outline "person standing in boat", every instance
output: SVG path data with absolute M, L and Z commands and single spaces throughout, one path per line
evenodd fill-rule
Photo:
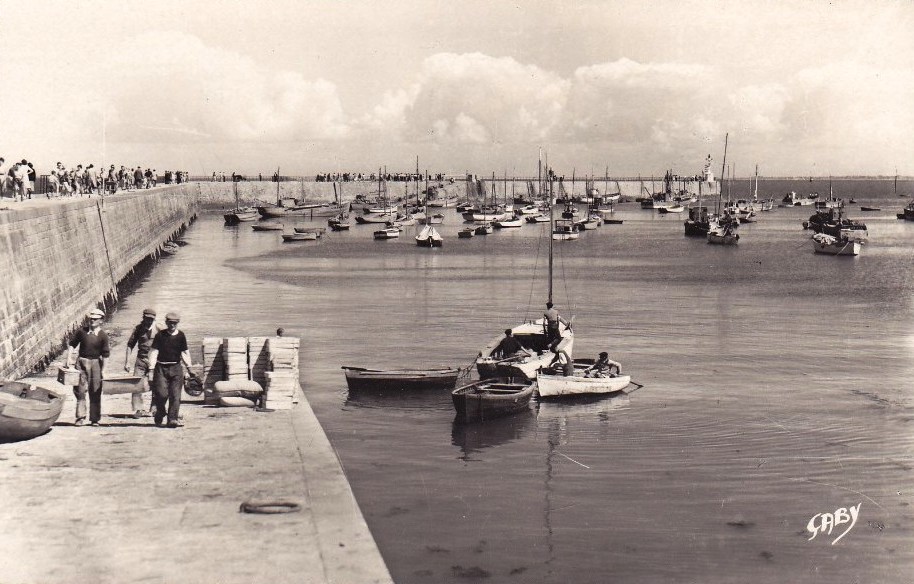
M 564 324 L 569 330 L 571 327 L 571 323 L 561 316 L 555 307 L 552 302 L 547 302 L 544 314 L 544 330 L 548 343 L 560 338 L 560 324 Z
M 549 349 L 555 354 L 546 369 L 552 369 L 557 365 L 561 367 L 563 376 L 572 376 L 574 373 L 574 365 L 572 357 L 567 351 L 568 340 L 557 338 L 551 342 Z
M 80 373 L 79 384 L 73 388 L 77 400 L 75 425 L 80 426 L 85 425 L 86 411 L 86 399 L 87 393 L 89 398 L 89 420 L 91 426 L 98 426 L 101 418 L 101 399 L 104 361 L 110 356 L 109 338 L 106 332 L 100 329 L 105 315 L 103 311 L 95 309 L 88 313 L 89 324 L 88 328 L 80 328 L 71 341 L 67 359 L 67 366 L 72 367 L 75 363 Z
M 156 314 L 155 310 L 148 308 L 143 311 L 141 322 L 135 326 L 128 340 L 124 364 L 124 370 L 130 373 L 131 369 L 129 362 L 132 350 L 136 346 L 136 356 L 132 371 L 132 375 L 146 377 L 150 371 L 149 362 L 149 355 L 154 337 L 163 329 L 155 320 Z M 132 408 L 134 412 L 134 418 L 140 418 L 146 415 L 143 403 L 142 393 L 132 393 L 131 398 Z M 150 411 L 155 413 L 155 403 L 152 399 Z
M 185 334 L 177 329 L 181 318 L 174 312 L 168 312 L 165 318 L 166 329 L 158 332 L 153 339 L 149 355 L 149 367 L 152 378 L 153 398 L 155 407 L 154 418 L 156 426 L 161 426 L 167 415 L 167 427 L 174 428 L 184 425 L 179 420 L 180 400 L 184 382 L 183 363 L 189 371 L 192 366 Z
M 505 329 L 505 336 L 493 352 L 494 357 L 502 359 L 521 358 L 531 356 L 531 352 L 524 348 L 518 340 L 514 337 L 512 329 Z

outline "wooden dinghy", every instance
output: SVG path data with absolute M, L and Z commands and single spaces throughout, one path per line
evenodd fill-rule
M 493 378 L 475 382 L 455 389 L 452 393 L 452 398 L 457 415 L 457 420 L 461 422 L 478 422 L 514 414 L 528 409 L 530 400 L 534 390 L 533 384 L 526 382 L 517 382 L 509 378 Z
M 627 375 L 621 375 L 613 377 L 599 377 L 591 378 L 583 376 L 583 370 L 576 367 L 575 374 L 570 376 L 554 375 L 541 372 L 537 373 L 536 390 L 541 397 L 557 397 L 590 394 L 608 394 L 622 392 L 631 384 L 631 377 Z
M 426 389 L 453 389 L 460 372 L 457 368 L 445 368 L 425 370 L 411 369 L 404 369 L 384 370 L 347 366 L 343 366 L 349 390 L 403 390 Z
M 0 382 L 0 442 L 27 440 L 45 433 L 57 420 L 60 415 L 64 398 L 55 392 L 26 383 L 25 382 Z

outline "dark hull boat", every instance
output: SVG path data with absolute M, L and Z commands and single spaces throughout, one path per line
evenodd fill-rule
M 493 378 L 475 382 L 456 389 L 451 393 L 456 412 L 458 422 L 478 422 L 510 415 L 526 410 L 534 391 L 534 385 L 529 382 L 516 382 L 509 378 Z
M 343 366 L 349 390 L 379 390 L 454 389 L 460 370 L 455 368 L 446 368 L 426 370 L 406 369 L 382 370 L 347 366 Z
M 0 442 L 27 440 L 45 433 L 57 420 L 61 412 L 64 398 L 56 393 L 49 390 L 21 382 L 0 382 Z

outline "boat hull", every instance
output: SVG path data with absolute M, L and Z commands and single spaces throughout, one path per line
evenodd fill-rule
M 47 432 L 60 416 L 64 399 L 61 395 L 46 389 L 19 382 L 1 382 L 0 387 L 0 442 L 5 442 L 31 439 Z
M 631 376 L 625 375 L 614 377 L 605 377 L 589 378 L 578 375 L 566 376 L 538 373 L 536 385 L 538 394 L 542 397 L 557 397 L 590 394 L 604 394 L 620 392 L 631 383 Z
M 456 412 L 457 420 L 465 423 L 480 422 L 512 415 L 528 409 L 534 389 L 533 385 L 529 383 L 525 384 L 512 382 L 507 379 L 496 378 L 496 379 L 483 380 L 455 389 L 452 393 L 452 399 Z
M 343 366 L 348 388 L 352 390 L 385 390 L 389 391 L 398 390 L 433 390 L 454 389 L 460 370 L 455 368 L 446 368 L 431 370 L 415 370 L 411 369 L 383 370 Z
M 518 360 L 510 360 L 506 361 L 496 358 L 492 355 L 506 335 L 502 334 L 495 338 L 481 350 L 476 360 L 477 371 L 481 379 L 495 378 L 500 377 L 522 379 L 532 381 L 536 379 L 537 372 L 542 368 L 547 367 L 554 357 L 554 353 L 548 350 L 549 344 L 543 329 L 543 322 L 541 318 L 537 321 L 524 323 L 512 328 L 512 335 L 527 349 L 533 352 L 533 356 Z M 568 354 L 572 354 L 574 339 L 574 331 L 561 325 L 560 334 L 563 340 L 561 346 Z

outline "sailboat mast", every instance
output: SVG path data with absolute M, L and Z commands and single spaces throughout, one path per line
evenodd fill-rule
M 549 200 L 550 216 L 549 239 L 549 259 L 548 270 L 549 274 L 548 283 L 548 301 L 550 304 L 553 300 L 553 253 L 554 239 L 553 234 L 555 227 L 554 228 L 553 192 L 553 183 L 551 173 L 548 173 L 548 166 L 547 169 L 549 184 Z
M 755 184 L 753 194 L 753 199 L 756 203 L 757 202 L 758 190 L 758 166 L 756 163 L 755 170 Z
M 277 167 L 276 176 L 277 186 L 276 184 L 277 205 L 281 205 L 280 190 L 280 167 Z
M 721 176 L 721 180 L 724 180 L 726 173 L 726 161 L 728 141 L 728 132 L 725 135 L 725 146 L 722 164 Z M 720 210 L 722 194 L 722 189 L 720 189 L 719 192 L 716 214 L 720 214 Z

